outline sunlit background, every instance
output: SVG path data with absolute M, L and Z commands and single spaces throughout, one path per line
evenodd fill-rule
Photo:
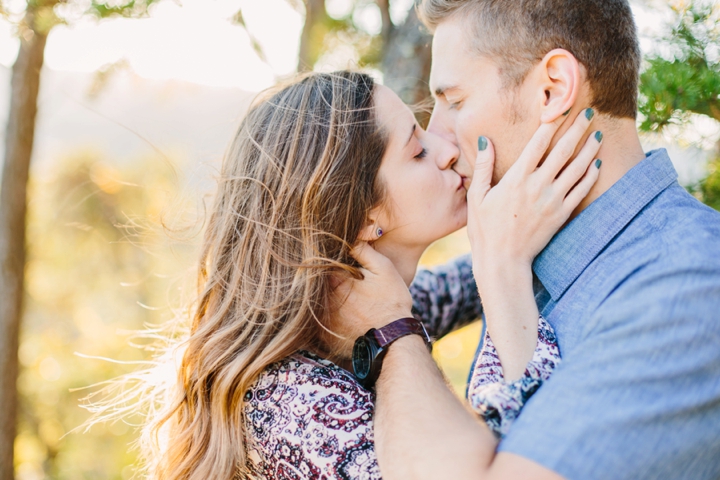
M 85 392 L 75 390 L 132 370 L 133 366 L 94 358 L 128 362 L 144 360 L 145 352 L 132 346 L 132 331 L 173 318 L 173 311 L 183 305 L 183 292 L 192 284 L 203 202 L 213 193 L 213 180 L 225 146 L 255 93 L 296 72 L 304 14 L 302 0 L 164 0 L 151 7 L 148 18 L 88 19 L 82 7 L 58 7 L 69 25 L 58 25 L 49 34 L 42 80 L 29 198 L 28 253 L 25 314 L 20 347 L 21 374 L 18 382 L 21 404 L 16 451 L 17 479 L 127 479 L 132 477 L 134 426 L 125 422 L 96 426 L 86 433 L 70 433 L 88 417 L 77 405 Z M 351 19 L 355 33 L 324 36 L 325 48 L 313 68 L 327 70 L 367 65 L 378 78 L 384 77 L 377 64 L 365 61 L 357 39 L 381 33 L 381 11 L 372 0 L 325 0 L 330 19 Z M 643 137 L 647 147 L 668 146 L 685 185 L 691 187 L 708 175 L 707 165 L 720 134 L 717 120 L 693 114 L 681 124 Z M 440 341 L 434 353 L 456 391 L 461 395 L 481 329 L 477 323 Z M 18 53 L 15 23 L 22 15 L 25 1 L 6 1 L 7 17 L 0 17 L 0 125 L 4 126 L 9 104 L 10 69 Z M 673 15 L 663 2 L 636 0 L 633 4 L 645 54 L 659 48 L 654 39 L 663 32 Z M 433 245 L 422 260 L 426 266 L 437 264 L 470 250 L 463 231 Z M 403 24 L 413 0 L 392 0 L 390 12 L 394 24 Z

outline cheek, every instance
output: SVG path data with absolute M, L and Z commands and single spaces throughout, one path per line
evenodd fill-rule
M 417 168 L 405 175 L 403 184 L 394 196 L 396 203 L 396 210 L 402 215 L 398 220 L 401 224 L 403 219 L 411 223 L 425 222 L 441 213 L 445 212 L 443 205 L 447 205 L 449 195 L 445 183 L 437 168 Z
M 476 113 L 476 109 L 472 108 L 467 108 L 458 113 L 457 120 L 458 141 L 461 143 L 461 146 L 465 146 L 476 142 L 477 136 L 482 135 L 483 125 L 482 118 Z
M 409 169 L 397 176 L 394 182 L 386 184 L 389 194 L 388 203 L 391 213 L 388 218 L 391 229 L 407 223 L 415 223 L 417 219 L 426 216 L 437 198 L 436 192 L 437 186 L 427 176 L 416 170 Z
M 477 140 L 480 135 L 490 136 L 483 126 L 482 119 L 475 113 L 475 109 L 468 109 L 460 111 L 456 119 L 458 125 L 456 126 L 458 147 L 461 153 L 460 161 L 467 163 L 465 167 L 458 165 L 462 174 L 466 176 L 472 173 L 477 152 Z

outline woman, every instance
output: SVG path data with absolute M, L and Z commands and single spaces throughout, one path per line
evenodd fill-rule
M 206 230 L 199 269 L 199 295 L 188 339 L 184 339 L 178 384 L 165 409 L 151 418 L 146 428 L 148 473 L 157 479 L 302 478 L 380 478 L 373 448 L 373 395 L 355 380 L 347 360 L 352 340 L 333 332 L 333 289 L 342 275 L 360 276 L 359 266 L 350 253 L 359 241 L 370 242 L 392 261 L 408 285 L 413 279 L 421 254 L 432 242 L 464 226 L 467 218 L 466 180 L 452 169 L 459 155 L 456 146 L 419 128 L 410 110 L 388 88 L 376 85 L 368 75 L 339 71 L 332 74 L 309 74 L 266 94 L 255 102 L 237 131 L 224 159 L 219 188 Z M 574 184 L 588 189 L 597 177 L 596 167 L 587 167 L 598 148 L 589 141 L 575 162 L 586 162 Z M 458 275 L 473 275 L 467 263 L 459 262 Z M 532 292 L 507 292 L 514 296 L 532 296 Z M 502 235 L 501 225 L 488 225 L 498 235 Z M 443 325 L 426 325 L 433 332 Z

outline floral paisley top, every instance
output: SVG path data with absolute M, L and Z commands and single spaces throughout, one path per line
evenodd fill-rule
M 267 368 L 245 396 L 245 427 L 248 456 L 248 471 L 250 478 L 265 479 L 381 479 L 375 454 L 373 431 L 374 395 L 359 384 L 351 373 L 308 352 L 301 351 Z
M 538 324 L 538 340 L 533 356 L 521 378 L 512 382 L 506 383 L 503 374 L 502 367 L 495 348 L 489 335 L 486 331 L 482 350 L 473 367 L 471 378 L 468 386 L 467 397 L 472 407 L 484 420 L 497 437 L 502 437 L 509 431 L 510 427 L 521 411 L 526 402 L 552 373 L 561 360 L 554 330 L 541 315 Z
M 246 471 L 239 478 L 268 479 L 338 479 L 373 480 L 381 478 L 374 447 L 373 417 L 374 413 L 374 393 L 363 388 L 350 372 L 309 352 L 300 351 L 268 367 L 245 394 L 244 415 L 247 455 Z M 560 359 L 552 328 L 540 317 L 538 347 L 523 377 L 516 382 L 504 383 L 502 369 L 493 345 L 486 333 L 483 349 L 476 362 L 468 391 L 468 398 L 472 406 L 498 436 L 502 436 L 519 413 L 524 403 L 548 376 Z M 432 271 L 419 270 L 411 288 L 414 300 L 413 315 L 422 320 L 430 336 L 439 337 L 481 317 L 482 308 L 473 277 L 471 260 L 469 254 Z

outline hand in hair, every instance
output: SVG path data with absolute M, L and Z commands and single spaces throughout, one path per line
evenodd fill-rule
M 391 261 L 366 242 L 359 242 L 351 252 L 353 256 L 362 266 L 360 270 L 364 277 L 361 281 L 350 278 L 339 280 L 334 290 L 334 305 L 332 331 L 345 338 L 345 342 L 334 342 L 339 349 L 349 357 L 355 339 L 364 334 L 371 328 L 380 328 L 397 319 L 411 316 L 412 299 L 407 286 Z

